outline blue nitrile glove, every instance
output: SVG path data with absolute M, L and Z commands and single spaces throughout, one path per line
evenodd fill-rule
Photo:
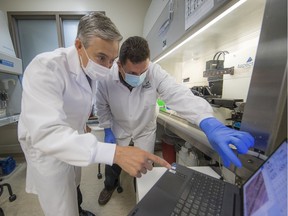
M 106 143 L 116 143 L 116 139 L 111 129 L 112 128 L 105 128 L 104 130 L 105 134 L 104 141 Z
M 222 159 L 225 167 L 229 167 L 231 161 L 236 167 L 241 167 L 242 165 L 240 161 L 228 145 L 230 144 L 234 145 L 237 149 L 237 153 L 244 154 L 248 151 L 248 149 L 254 145 L 254 139 L 249 133 L 232 129 L 226 126 L 215 118 L 211 117 L 205 119 L 200 122 L 200 128 L 203 130 L 212 146 L 218 153 Z

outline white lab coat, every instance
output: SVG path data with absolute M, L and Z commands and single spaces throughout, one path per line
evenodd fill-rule
M 169 74 L 158 65 L 150 62 L 148 72 L 143 84 L 130 91 L 127 87 L 123 85 L 119 79 L 118 64 L 113 64 L 111 76 L 106 81 L 98 81 L 96 96 L 96 109 L 100 127 L 107 128 L 111 127 L 119 145 L 128 145 L 131 138 L 134 142 L 134 145 L 150 152 L 154 151 L 157 112 L 156 111 L 156 102 L 158 97 L 165 101 L 167 106 L 192 123 L 198 125 L 205 118 L 213 116 L 213 111 L 209 103 L 205 99 L 193 95 L 190 89 L 177 83 Z
M 61 48 L 54 51 L 41 54 L 36 57 L 28 66 L 24 74 L 23 83 L 23 90 L 21 111 L 18 128 L 18 138 L 25 155 L 27 162 L 27 168 L 26 191 L 32 193 L 38 194 L 41 206 L 46 215 L 54 215 L 68 216 L 79 215 L 76 194 L 76 188 L 80 180 L 80 166 L 85 166 L 98 162 L 112 165 L 115 151 L 115 145 L 108 145 L 97 141 L 96 137 L 89 133 L 85 133 L 85 125 L 91 111 L 93 96 L 95 95 L 96 83 L 92 81 L 92 90 L 84 73 L 81 68 L 76 48 L 74 46 L 67 48 Z

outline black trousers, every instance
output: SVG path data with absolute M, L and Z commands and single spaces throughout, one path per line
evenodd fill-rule
M 80 184 L 77 188 L 77 196 L 78 204 L 79 214 L 82 210 L 81 205 L 83 201 L 82 194 L 80 188 Z
M 2 208 L 0 208 L 0 216 L 4 216 L 4 213 Z
M 119 179 L 122 169 L 121 167 L 116 164 L 111 165 L 113 166 L 107 165 L 105 165 L 105 179 L 104 184 L 106 189 L 109 190 L 116 188 L 119 184 Z M 134 143 L 131 139 L 129 146 L 134 146 Z M 134 180 L 134 186 L 136 189 L 135 184 L 135 177 Z
M 113 166 L 107 165 L 105 165 L 105 179 L 104 183 L 105 187 L 107 190 L 111 190 L 117 187 L 119 183 L 119 177 L 121 173 L 122 170 L 121 167 L 116 164 L 111 165 Z

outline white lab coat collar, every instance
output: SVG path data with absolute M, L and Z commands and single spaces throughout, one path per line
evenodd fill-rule
M 119 81 L 120 81 L 119 75 L 119 71 L 118 64 L 115 62 L 114 62 L 110 70 L 111 70 L 111 72 L 112 80 Z

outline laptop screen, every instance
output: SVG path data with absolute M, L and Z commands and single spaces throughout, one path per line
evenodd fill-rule
M 243 189 L 244 203 L 244 216 L 259 216 L 270 215 L 287 216 L 287 140 L 285 140 L 278 148 L 248 181 L 244 184 Z

